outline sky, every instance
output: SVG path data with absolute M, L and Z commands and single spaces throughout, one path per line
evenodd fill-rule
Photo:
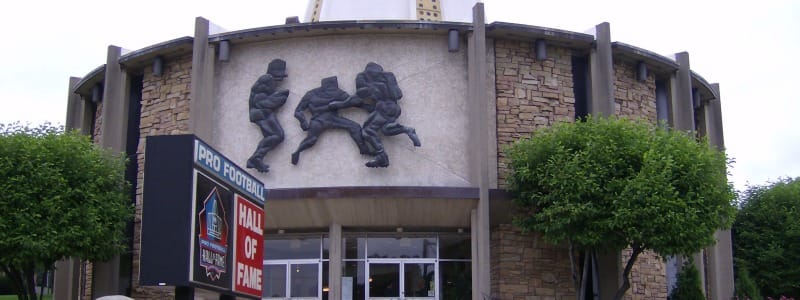
M 763 0 L 759 1 L 678 0 L 666 1 L 616 0 L 570 0 L 548 1 L 520 0 L 484 0 L 487 20 L 526 24 L 587 33 L 601 22 L 610 22 L 612 41 L 620 41 L 670 57 L 676 52 L 689 52 L 691 68 L 711 83 L 720 83 L 726 153 L 735 160 L 729 178 L 740 191 L 748 185 L 762 185 L 779 178 L 800 176 L 800 126 L 795 122 L 800 109 L 798 91 L 800 63 L 800 1 Z M 307 0 L 213 1 L 182 1 L 162 0 L 116 1 L 104 0 L 36 1 L 7 2 L 0 12 L 0 31 L 4 40 L 0 46 L 0 124 L 18 121 L 36 124 L 47 121 L 64 124 L 69 76 L 81 77 L 104 63 L 108 45 L 116 45 L 128 50 L 137 50 L 150 45 L 180 37 L 193 35 L 194 17 L 201 16 L 228 31 L 283 24 L 288 16 L 304 17 Z

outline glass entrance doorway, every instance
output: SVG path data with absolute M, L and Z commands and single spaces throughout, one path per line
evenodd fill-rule
M 432 300 L 437 298 L 438 279 L 435 260 L 426 259 L 396 260 L 370 259 L 367 264 L 368 282 L 368 299 L 379 299 L 383 300 L 394 299 L 421 299 Z

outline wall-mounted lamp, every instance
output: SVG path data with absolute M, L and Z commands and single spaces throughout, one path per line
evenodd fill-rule
M 97 83 L 92 87 L 91 96 L 91 102 L 96 104 L 101 102 L 102 100 L 102 88 L 103 88 L 101 83 Z
M 224 40 L 219 43 L 219 61 L 223 62 L 227 62 L 229 61 L 230 51 L 229 46 L 230 48 L 229 42 L 228 40 Z
M 645 62 L 641 61 L 637 63 L 637 72 L 636 77 L 637 81 L 641 82 L 645 82 L 647 80 L 648 74 L 647 66 Z
M 460 45 L 459 36 L 459 31 L 456 29 L 450 29 L 448 33 L 448 51 L 451 52 L 458 52 L 459 50 Z
M 694 109 L 699 109 L 702 101 L 701 96 L 699 89 L 695 88 L 692 89 L 692 93 L 693 105 Z
M 535 57 L 536 61 L 542 61 L 547 59 L 547 55 L 546 42 L 544 39 L 539 39 L 535 41 Z
M 292 17 L 287 17 L 285 21 L 285 24 L 296 24 L 300 23 L 299 18 L 298 16 L 290 16 Z
M 153 70 L 152 74 L 157 77 L 159 77 L 163 75 L 163 67 L 164 61 L 162 56 L 156 56 L 153 61 Z

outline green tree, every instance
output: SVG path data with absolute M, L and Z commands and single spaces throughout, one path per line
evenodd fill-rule
M 741 195 L 740 210 L 733 227 L 734 253 L 739 268 L 745 266 L 762 295 L 777 298 L 782 295 L 800 298 L 800 177 L 792 179 L 787 178 L 762 186 L 751 186 Z
M 524 230 L 541 232 L 544 238 L 555 243 L 567 242 L 582 250 L 620 250 L 630 246 L 632 253 L 623 271 L 623 283 L 616 293 L 616 299 L 620 299 L 630 286 L 629 273 L 637 257 L 645 250 L 651 250 L 663 256 L 691 254 L 714 243 L 713 233 L 718 229 L 730 227 L 736 210 L 731 202 L 734 197 L 732 186 L 728 183 L 726 169 L 728 162 L 724 153 L 715 150 L 688 133 L 670 130 L 645 122 L 614 118 L 597 118 L 591 117 L 581 122 L 563 123 L 536 131 L 531 138 L 520 140 L 508 149 L 507 155 L 510 160 L 511 170 L 509 185 L 521 213 L 514 223 Z
M 94 145 L 89 138 L 76 132 L 63 132 L 62 127 L 54 127 L 47 124 L 35 128 L 16 124 L 0 124 L 0 216 L 0 266 L 10 279 L 19 299 L 36 299 L 34 275 L 39 271 L 52 269 L 56 261 L 70 256 L 95 261 L 107 260 L 124 251 L 126 240 L 124 228 L 132 216 L 132 209 L 127 196 L 128 185 L 124 178 L 125 160 L 123 156 L 110 153 Z
M 683 266 L 677 276 L 677 280 L 675 288 L 671 292 L 669 296 L 669 300 L 706 300 L 701 287 L 700 275 L 698 271 L 691 260 L 688 260 Z
M 742 299 L 763 299 L 757 286 L 749 274 L 747 267 L 742 264 L 739 260 L 735 260 L 736 267 L 735 274 L 735 295 Z

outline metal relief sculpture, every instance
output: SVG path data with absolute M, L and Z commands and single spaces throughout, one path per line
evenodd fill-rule
M 252 87 L 249 100 L 249 120 L 260 128 L 263 137 L 259 142 L 255 151 L 247 161 L 246 168 L 254 168 L 260 172 L 269 172 L 269 166 L 262 161 L 267 152 L 273 149 L 284 140 L 284 132 L 275 115 L 275 111 L 285 103 L 290 91 L 287 89 L 277 90 L 277 84 L 289 75 L 286 74 L 286 62 L 280 59 L 274 59 L 269 63 L 267 74 L 260 76 Z
M 364 71 L 359 73 L 356 78 L 357 94 L 343 101 L 334 102 L 329 105 L 334 108 L 339 108 L 353 106 L 361 106 L 370 112 L 368 118 L 364 123 L 362 131 L 364 141 L 368 144 L 370 149 L 369 153 L 376 157 L 365 164 L 368 167 L 389 167 L 389 160 L 378 132 L 386 136 L 405 134 L 409 137 L 415 147 L 420 147 L 421 145 L 414 128 L 398 124 L 397 119 L 401 113 L 401 108 L 397 102 L 403 97 L 402 92 L 393 73 L 384 71 L 382 66 L 370 61 Z M 374 105 L 368 105 L 363 101 L 371 99 Z
M 336 76 L 325 78 L 321 80 L 321 87 L 313 89 L 305 94 L 295 110 L 295 116 L 300 123 L 302 130 L 307 131 L 307 136 L 301 143 L 291 157 L 291 163 L 297 165 L 301 152 L 313 146 L 324 131 L 331 128 L 346 129 L 362 154 L 368 154 L 369 150 L 364 142 L 361 132 L 361 128 L 357 123 L 353 121 L 338 115 L 338 109 L 354 106 L 361 106 L 361 104 L 348 101 L 350 97 L 348 93 L 340 89 L 338 85 L 338 80 Z M 309 110 L 311 114 L 311 118 L 310 122 L 306 120 L 305 114 L 305 110 Z M 338 102 L 342 105 L 332 106 L 333 102 Z

